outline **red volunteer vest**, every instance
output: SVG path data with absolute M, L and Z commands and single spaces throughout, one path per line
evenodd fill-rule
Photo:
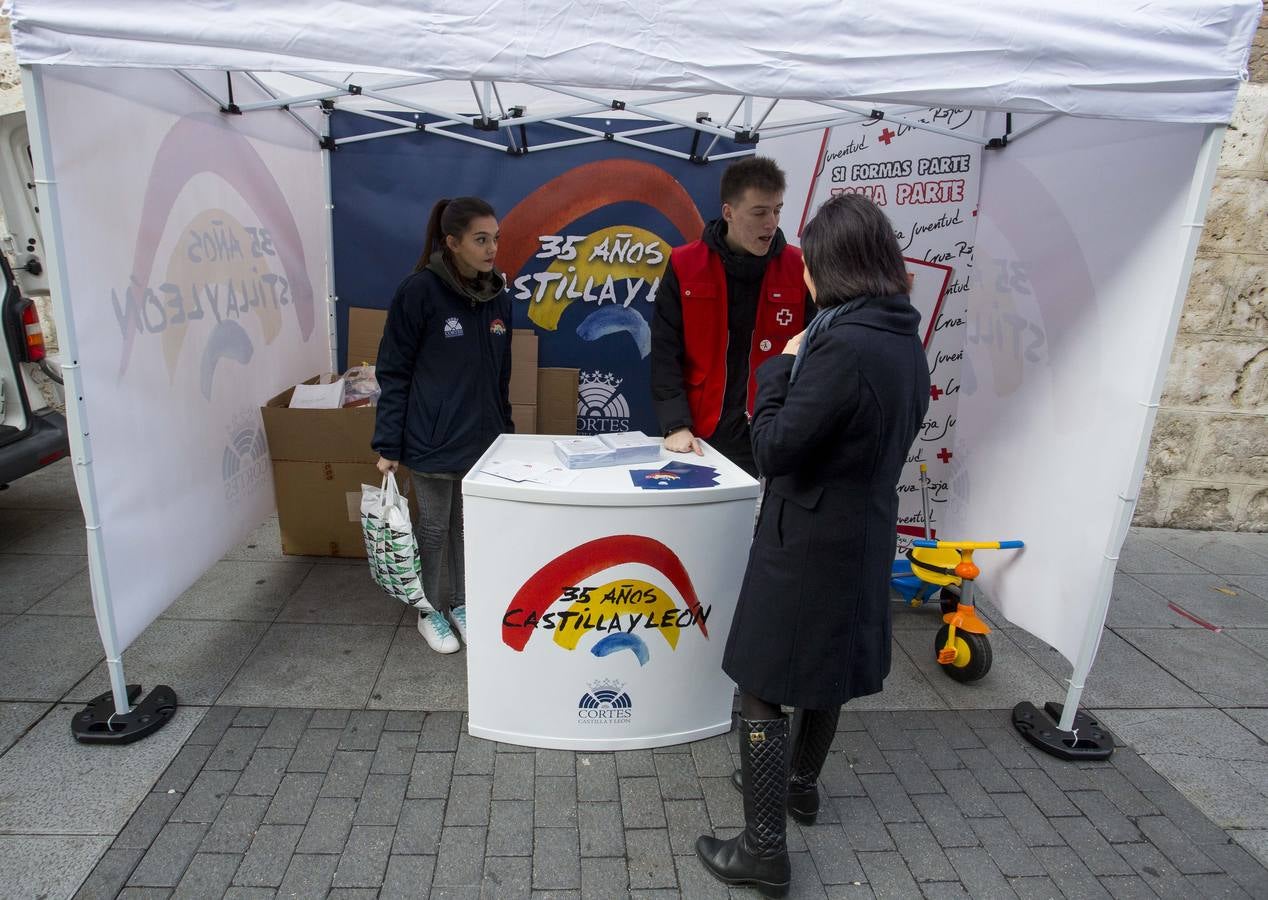
M 684 385 L 696 436 L 707 439 L 713 434 L 721 415 L 725 389 L 728 336 L 726 274 L 721 260 L 701 239 L 672 250 L 670 262 L 679 284 L 683 317 Z M 769 261 L 760 289 L 754 330 L 750 347 L 746 412 L 751 416 L 756 388 L 755 372 L 762 362 L 781 352 L 786 342 L 804 328 L 805 291 L 802 255 L 799 249 L 787 246 Z

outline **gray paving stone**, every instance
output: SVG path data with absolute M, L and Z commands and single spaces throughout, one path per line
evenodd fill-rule
M 677 856 L 674 861 L 680 896 L 703 900 L 728 900 L 730 894 L 727 887 L 706 871 L 695 854 L 688 856 Z
M 1115 747 L 1113 759 L 1115 769 L 1140 791 L 1174 791 L 1174 787 L 1136 752 L 1128 747 Z
M 955 880 L 956 876 L 954 871 L 928 826 L 923 823 L 894 823 L 887 826 L 898 851 L 905 861 L 912 875 L 918 882 Z
M 941 847 L 974 847 L 980 845 L 975 833 L 959 808 L 948 795 L 916 795 L 912 800 Z
M 1131 843 L 1117 846 L 1119 852 L 1145 881 L 1153 891 L 1161 897 L 1187 897 L 1188 883 L 1174 865 L 1162 855 L 1156 847 L 1147 843 Z
M 275 711 L 271 708 L 263 707 L 248 707 L 240 709 L 233 722 L 233 727 L 260 728 L 266 728 L 271 722 Z
M 496 800 L 532 800 L 534 796 L 534 781 L 535 761 L 533 756 L 527 754 L 495 753 L 492 799 Z M 582 771 L 588 767 L 578 762 L 578 793 L 582 790 Z
M 320 900 L 326 897 L 331 886 L 334 874 L 339 862 L 339 857 L 330 855 L 306 855 L 301 851 L 292 856 L 278 891 L 278 896 L 284 898 L 314 898 Z
M 799 828 L 820 881 L 826 884 L 839 884 L 867 880 L 856 856 L 851 849 L 841 825 L 818 824 L 813 826 L 803 826 Z
M 1255 592 L 1230 583 L 1230 579 L 1204 572 L 1188 572 L 1163 575 L 1153 574 L 1135 574 L 1136 580 L 1159 593 L 1182 608 L 1214 625 L 1224 627 L 1268 627 L 1268 605 Z M 1254 585 L 1253 581 L 1245 577 L 1234 576 L 1233 581 Z M 1187 620 L 1182 627 L 1192 630 L 1199 626 Z M 1232 590 L 1232 595 L 1222 592 Z
M 235 771 L 214 771 L 204 769 L 195 779 L 193 783 L 169 818 L 175 822 L 197 822 L 209 824 L 215 820 L 240 777 L 240 773 Z
M 578 803 L 578 824 L 580 836 L 580 849 L 582 857 L 598 857 L 625 856 L 624 831 L 621 804 L 615 802 L 605 801 Z
M 373 774 L 409 775 L 412 770 L 418 735 L 409 732 L 384 730 L 375 751 L 370 771 Z
M 480 885 L 457 886 L 438 886 L 434 885 L 429 896 L 434 900 L 481 900 L 482 889 Z M 558 896 L 548 893 L 544 895 L 552 900 L 570 900 L 566 896 L 567 891 Z M 539 895 L 534 892 L 534 899 Z
M 699 778 L 728 777 L 735 766 L 726 742 L 725 736 L 719 735 L 701 741 L 697 741 L 690 744 L 691 753 Z
M 153 790 L 157 793 L 165 793 L 170 790 L 183 794 L 189 789 L 213 750 L 215 745 L 186 743 L 181 749 L 155 784 Z
M 585 900 L 600 900 L 627 895 L 629 879 L 627 866 L 624 858 L 583 858 L 580 865 L 581 873 L 581 897 Z
M 888 823 L 899 822 L 919 822 L 921 817 L 897 777 L 892 774 L 864 774 L 859 776 L 866 792 L 882 822 Z
M 118 900 L 169 900 L 172 893 L 171 889 L 167 888 L 137 887 L 126 887 L 118 894 Z
M 625 840 L 631 889 L 646 889 L 675 888 L 677 884 L 673 858 L 670 848 L 668 831 L 664 829 L 636 829 L 626 829 Z
M 394 827 L 354 825 L 342 854 L 332 883 L 334 887 L 359 887 L 376 888 L 382 885 L 394 837 Z
M 991 798 L 973 776 L 972 772 L 966 769 L 943 770 L 936 773 L 937 777 L 946 789 L 947 793 L 968 818 L 999 816 L 1000 812 Z
M 232 886 L 224 895 L 224 900 L 272 900 L 275 896 L 275 891 L 267 888 Z
M 896 850 L 892 840 L 870 799 L 866 798 L 843 797 L 832 800 L 837 808 L 842 828 L 846 834 L 847 846 L 858 852 L 870 851 L 879 852 Z M 739 824 L 743 825 L 742 813 Z
M 490 822 L 487 837 L 487 851 L 490 856 L 532 856 L 533 850 L 534 804 L 530 801 L 493 801 L 491 805 Z
M 987 851 L 982 848 L 951 848 L 946 851 L 949 859 L 966 891 L 976 900 L 995 900 L 995 898 L 1014 898 L 1015 894 Z
M 362 795 L 375 754 L 370 751 L 352 751 L 336 750 L 319 795 L 329 797 L 347 797 L 358 798 Z
M 288 772 L 301 772 L 324 773 L 329 769 L 342 733 L 328 729 L 319 729 L 309 728 L 302 733 L 288 764 Z
M 384 731 L 412 732 L 420 733 L 425 714 L 422 710 L 390 710 L 387 715 L 384 725 Z
M 433 879 L 434 886 L 450 886 L 477 885 L 481 884 L 486 843 L 486 829 L 482 827 L 455 826 L 443 828 Z
M 1010 877 L 1041 876 L 1045 875 L 1046 871 L 1039 860 L 1024 843 L 1019 835 L 1006 818 L 972 819 L 971 824 L 983 847 L 1003 874 Z
M 278 621 L 271 625 L 220 696 L 224 702 L 244 705 L 309 707 L 362 706 L 368 701 L 396 629 L 392 626 L 369 625 L 295 624 Z
M 104 853 L 75 894 L 73 900 L 113 900 L 125 884 L 145 851 L 141 849 L 118 847 L 113 847 Z
M 661 794 L 664 799 L 702 799 L 703 795 L 695 769 L 689 755 L 677 754 L 653 754 L 656 774 L 659 781 Z
M 301 825 L 275 825 L 265 824 L 258 829 L 244 858 L 234 878 L 234 884 L 249 887 L 279 887 L 303 831 Z
M 382 710 L 353 710 L 350 714 L 349 721 L 344 730 L 338 748 L 340 750 L 359 750 L 372 751 L 377 749 L 385 725 L 387 713 Z
M 954 749 L 950 747 L 943 741 L 940 733 L 935 730 L 912 732 L 915 738 L 916 750 L 931 771 L 964 768 L 963 763 Z
M 863 732 L 838 733 L 837 743 L 841 745 L 856 775 L 890 773 L 889 765 L 882 752 L 876 745 L 870 734 Z
M 252 836 L 261 823 L 272 797 L 240 796 L 230 796 L 226 800 L 215 820 L 200 844 L 199 849 L 200 854 L 242 854 L 248 851 Z
M 1112 843 L 1135 842 L 1143 839 L 1135 825 L 1100 791 L 1070 791 L 1067 796 L 1105 837 Z
M 1001 726 L 979 727 L 974 730 L 985 746 L 1006 770 L 1038 768 L 1038 764 L 1029 751 L 1029 746 L 1014 728 Z
M 1191 623 L 1169 608 L 1167 598 L 1162 594 L 1138 581 L 1134 576 L 1119 572 L 1115 574 L 1110 605 L 1105 622 L 1109 628 L 1132 627 L 1185 627 Z
M 577 828 L 545 828 L 539 827 L 534 829 L 533 842 L 533 889 L 568 890 L 579 890 L 581 886 L 580 875 L 579 836 Z
M 341 854 L 351 829 L 357 801 L 350 798 L 319 798 L 314 805 L 312 812 L 304 828 L 296 848 L 298 854 Z
M 380 896 L 380 900 L 425 900 L 429 894 L 435 862 L 434 856 L 392 854 L 389 859 Z
M 459 741 L 455 759 L 454 775 L 493 775 L 495 770 L 496 742 L 475 737 L 464 731 L 459 734 Z
M 729 776 L 701 778 L 701 785 L 710 821 L 714 828 L 742 827 L 744 823 L 742 800 L 740 793 L 735 790 Z
M 142 887 L 175 887 L 193 858 L 207 829 L 207 825 L 192 823 L 167 823 L 159 833 L 127 881 L 127 885 Z
M 921 885 L 921 893 L 925 900 L 973 900 L 959 881 L 953 882 L 934 882 Z M 861 885 L 862 889 L 871 890 L 865 885 Z M 1054 898 L 1061 895 L 1054 894 Z M 869 892 L 868 896 L 872 896 Z
M 0 656 L 0 700 L 57 702 L 103 659 L 102 645 L 95 621 L 90 618 L 58 616 L 40 616 L 27 614 L 17 617 L 4 626 L 5 653 Z
M 895 851 L 880 851 L 878 852 L 858 852 L 858 858 L 861 866 L 866 874 L 866 880 L 876 898 L 904 898 L 919 897 L 920 891 L 902 856 Z
M 353 888 L 343 887 L 341 888 L 332 888 L 327 896 L 327 900 L 377 900 L 378 894 L 378 888 Z
M 1118 875 L 1131 875 L 1133 870 L 1089 820 L 1081 816 L 1052 818 L 1051 823 L 1092 873 L 1099 877 Z
M 714 829 L 709 819 L 707 807 L 703 800 L 689 800 L 681 801 L 667 800 L 664 805 L 671 845 L 671 849 L 675 856 L 693 854 L 695 841 L 700 835 L 711 833 Z
M 315 567 L 291 594 L 277 615 L 277 622 L 344 624 L 366 623 L 396 626 L 401 620 L 405 609 L 378 588 L 371 580 L 366 578 L 362 566 L 329 565 Z
M 1051 900 L 1061 895 L 1059 890 L 1048 876 L 1031 877 L 1012 877 L 1008 878 L 1009 885 L 1020 900 Z
M 886 711 L 865 713 L 862 718 L 866 730 L 879 750 L 883 753 L 887 751 L 914 751 L 915 746 L 911 732 L 904 726 L 911 721 L 907 718 L 897 718 L 893 713 Z
M 396 827 L 401 812 L 408 784 L 408 775 L 380 775 L 370 774 L 367 779 L 362 795 L 358 803 L 355 821 L 356 825 L 383 826 Z
M 467 707 L 467 658 L 465 653 L 438 655 L 428 649 L 416 629 L 416 616 L 396 631 L 372 692 L 369 707 L 388 709 L 405 709 L 459 712 Z M 455 749 L 456 743 L 446 749 Z
M 392 853 L 403 855 L 421 855 L 434 856 L 438 853 L 444 813 L 444 799 L 406 799 L 403 804 L 396 831 Z
M 1195 846 L 1176 824 L 1164 816 L 1143 816 L 1135 819 L 1135 824 L 1147 840 L 1161 851 L 1172 865 L 1185 875 L 1196 874 L 1219 873 L 1223 871 L 1221 867 L 1214 863 L 1199 847 Z
M 576 769 L 578 799 L 584 801 L 619 800 L 619 788 L 616 770 L 615 754 L 583 754 L 577 756 Z
M 172 895 L 173 900 L 193 900 L 197 898 L 220 897 L 229 889 L 235 873 L 241 861 L 241 855 L 212 854 L 200 852 L 193 858 Z
M 181 795 L 155 792 L 147 795 L 130 819 L 125 827 L 115 839 L 112 846 L 116 848 L 146 850 L 162 829 L 181 800 Z
M 315 729 L 345 729 L 350 720 L 352 709 L 318 709 L 313 712 L 309 722 L 309 727 Z
M 993 797 L 996 804 L 1020 837 L 1024 844 L 1029 847 L 1048 846 L 1064 846 L 1064 841 L 1027 795 L 1023 793 L 1005 794 Z
M 1239 885 L 1255 897 L 1268 896 L 1268 874 L 1263 865 L 1244 849 L 1235 843 L 1205 845 L 1202 849 Z
M 526 857 L 491 857 L 485 860 L 481 897 L 490 900 L 525 900 L 532 897 L 531 879 L 532 873 L 532 860 Z
M 268 747 L 292 749 L 299 746 L 299 740 L 308 726 L 308 720 L 312 718 L 313 710 L 276 710 L 268 726 L 260 737 L 259 747 Z
M 576 827 L 577 821 L 576 778 L 563 776 L 539 776 L 534 778 L 535 792 L 535 824 L 538 828 L 547 827 Z
M 828 754 L 821 772 L 819 781 L 821 789 L 829 796 L 865 796 L 865 792 L 860 781 L 851 767 L 846 752 L 833 751 Z
M 452 711 L 429 712 L 421 725 L 418 747 L 419 751 L 456 751 L 457 747 L 462 716 L 460 712 Z
M 1099 900 L 1110 896 L 1093 873 L 1087 867 L 1077 853 L 1068 846 L 1038 846 L 1034 851 L 1050 876 L 1065 896 Z
M 972 773 L 974 778 L 988 793 L 995 794 L 1021 791 L 1020 787 L 990 750 L 983 747 L 960 749 L 956 751 L 964 762 L 966 768 Z
M 0 753 L 2 753 L 25 734 L 36 722 L 52 708 L 51 704 L 46 702 L 32 703 L 12 702 L 8 703 L 0 703 Z M 4 621 L 0 619 L 0 626 Z
M 1064 816 L 1076 816 L 1080 811 L 1067 799 L 1065 795 L 1052 781 L 1045 772 L 1039 769 L 1031 770 L 1014 770 L 1010 773 L 1014 779 L 1045 816 L 1051 817 Z
M 1177 573 L 1192 572 L 1193 566 L 1191 562 L 1153 541 L 1147 535 L 1159 530 L 1137 531 L 1133 529 L 1124 544 L 1116 567 L 1120 572 L 1136 574 L 1159 573 Z
M 576 775 L 575 764 L 575 754 L 571 751 L 548 749 L 536 749 L 535 754 L 535 774 L 541 776 L 572 776 Z
M 653 777 L 620 777 L 619 781 L 622 813 L 624 825 L 627 829 L 667 828 L 659 781 Z M 618 760 L 618 772 L 620 764 Z M 655 885 L 643 885 L 651 887 Z
M 488 826 L 489 822 L 492 782 L 492 777 L 488 775 L 456 775 L 452 780 L 445 821 L 446 825 Z
M 287 824 L 302 825 L 306 824 L 312 811 L 322 784 L 323 776 L 315 773 L 288 773 L 284 778 L 265 816 L 265 823 L 275 825 L 283 825 Z
M 1223 874 L 1213 875 L 1187 875 L 1186 880 L 1190 886 L 1190 895 L 1205 898 L 1221 898 L 1221 900 L 1251 900 L 1251 897 L 1228 876 Z
M 407 793 L 407 798 L 446 798 L 449 792 L 454 758 L 454 752 L 419 752 L 415 756 Z
M 657 772 L 654 758 L 655 754 L 650 750 L 629 750 L 616 753 L 617 773 L 619 778 L 655 776 Z
M 882 751 L 886 761 L 906 794 L 943 793 L 945 789 L 915 749 L 903 749 Z
M 269 797 L 274 795 L 286 772 L 292 753 L 291 749 L 279 748 L 256 748 L 234 788 L 235 794 Z

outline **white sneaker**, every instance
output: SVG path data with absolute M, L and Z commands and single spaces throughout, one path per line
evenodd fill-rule
M 450 613 L 450 617 L 464 645 L 468 644 L 467 633 L 467 625 L 465 605 L 452 608 Z
M 437 612 L 427 614 L 419 613 L 417 628 L 432 649 L 441 654 L 448 654 L 456 652 L 460 649 L 459 641 L 446 618 Z

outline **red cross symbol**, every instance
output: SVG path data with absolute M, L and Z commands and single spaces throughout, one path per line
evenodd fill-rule
M 891 131 L 886 126 L 882 131 L 878 139 L 879 140 L 888 146 L 891 142 L 893 138 L 897 136 L 896 133 Z
M 930 389 L 930 393 L 931 397 L 934 401 L 938 400 L 944 392 L 935 385 L 931 385 Z
M 787 308 L 781 308 L 776 315 L 776 320 L 779 325 L 785 327 L 791 324 L 793 317 L 791 311 Z
M 948 463 L 953 456 L 953 454 L 946 448 L 941 448 L 941 449 L 937 456 L 944 464 Z

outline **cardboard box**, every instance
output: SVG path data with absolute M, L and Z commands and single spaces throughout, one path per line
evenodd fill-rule
M 379 455 L 370 448 L 375 422 L 375 408 L 367 406 L 336 409 L 290 409 L 289 404 L 293 387 L 270 399 L 261 412 L 271 455 L 283 553 L 289 554 L 364 558 L 366 554 L 360 525 L 359 508 L 362 483 L 377 485 L 382 481 L 375 465 Z M 410 473 L 402 467 L 398 474 L 402 491 L 410 494 Z M 329 375 L 308 379 L 314 383 Z
M 536 434 L 537 420 L 537 409 L 536 404 L 512 404 L 512 418 L 517 434 Z
M 387 310 L 354 307 L 349 307 L 347 354 L 347 368 L 365 364 L 375 364 L 379 347 L 387 317 Z
M 579 370 L 575 368 L 540 368 L 537 377 L 537 434 L 573 435 L 577 433 L 577 421 Z
M 512 335 L 512 368 L 509 389 L 510 404 L 526 405 L 538 403 L 538 337 L 532 329 L 514 329 Z

